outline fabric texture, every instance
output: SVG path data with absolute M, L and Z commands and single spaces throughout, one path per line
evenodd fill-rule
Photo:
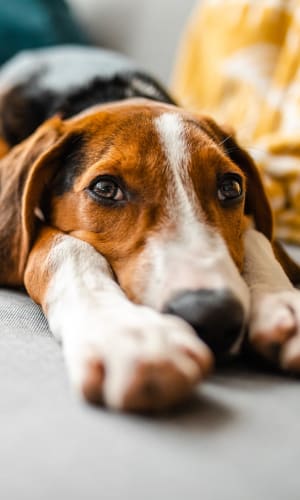
M 83 33 L 71 13 L 66 3 L 62 0 L 10 0 L 0 2 L 0 65 L 21 50 L 32 48 L 69 43 L 79 43 L 83 44 L 88 42 L 87 38 Z
M 173 78 L 173 92 L 179 103 L 190 109 L 211 114 L 220 122 L 233 126 L 242 145 L 246 147 L 261 169 L 268 195 L 275 213 L 275 228 L 277 236 L 289 241 L 300 243 L 300 0 L 225 0 L 203 0 L 198 2 L 183 35 Z
M 52 337 L 40 308 L 22 293 L 6 290 L 0 290 L 0 480 L 0 498 L 7 500 L 80 500 L 84 499 L 95 500 L 141 500 L 200 500 L 298 500 L 300 488 L 299 462 L 300 408 L 299 381 L 275 374 L 258 372 L 241 366 L 233 366 L 218 372 L 196 391 L 194 398 L 179 410 L 160 416 L 139 416 L 119 414 L 99 408 L 94 408 L 77 399 L 70 389 L 60 347 Z

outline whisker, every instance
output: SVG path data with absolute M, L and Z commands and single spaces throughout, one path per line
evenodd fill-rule
M 226 149 L 226 152 L 229 153 L 239 151 L 239 147 L 234 147 Z
M 232 136 L 234 135 L 229 135 L 219 143 L 218 142 L 218 146 L 222 146 L 226 141 L 234 137 Z

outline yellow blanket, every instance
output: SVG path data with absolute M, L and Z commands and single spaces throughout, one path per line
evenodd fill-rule
M 174 96 L 184 106 L 190 109 L 209 113 L 221 123 L 228 123 L 235 128 L 239 141 L 249 152 L 261 168 L 269 197 L 275 213 L 275 231 L 277 236 L 288 241 L 300 243 L 300 0 L 202 0 L 195 8 L 182 39 L 172 85 Z

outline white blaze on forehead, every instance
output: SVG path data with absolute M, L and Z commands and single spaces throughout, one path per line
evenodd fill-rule
M 178 171 L 180 167 L 186 166 L 188 161 L 188 151 L 185 139 L 184 128 L 184 124 L 182 119 L 178 113 L 165 113 L 155 119 L 155 124 L 157 129 L 171 167 L 175 168 Z
M 176 194 L 176 200 L 172 200 L 172 207 L 176 214 L 180 218 L 186 220 L 187 216 L 190 219 L 194 217 L 196 212 L 195 205 L 193 201 L 192 190 L 186 191 L 186 188 L 191 185 L 187 171 L 188 165 L 190 161 L 190 155 L 185 136 L 185 128 L 184 123 L 180 115 L 176 113 L 164 113 L 155 120 L 155 125 L 167 159 L 168 165 L 172 174 L 172 178 Z M 173 205 L 174 201 L 176 204 L 176 209 Z

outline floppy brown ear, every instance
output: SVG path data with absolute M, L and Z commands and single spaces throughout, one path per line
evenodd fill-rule
M 271 241 L 273 237 L 273 217 L 271 207 L 265 192 L 260 174 L 251 156 L 242 148 L 238 144 L 235 139 L 233 130 L 231 128 L 219 127 L 211 118 L 205 118 L 205 124 L 208 132 L 223 149 L 233 162 L 239 166 L 245 175 L 247 184 L 245 207 L 245 214 L 252 217 L 257 230 L 261 232 Z
M 240 148 L 234 139 L 230 138 L 226 144 L 230 158 L 240 167 L 246 176 L 247 182 L 247 186 L 245 206 L 245 214 L 252 216 L 257 230 L 261 232 L 271 241 L 273 240 L 273 216 L 271 207 L 264 188 L 261 176 L 252 158 L 244 149 Z
M 2 213 L 0 220 L 0 256 L 6 264 L 5 271 L 0 272 L 1 283 L 13 286 L 21 285 L 25 266 L 35 233 L 40 222 L 35 214 L 35 209 L 39 206 L 41 197 L 47 184 L 54 174 L 57 168 L 57 159 L 65 142 L 71 134 L 66 131 L 66 127 L 59 117 L 54 117 L 43 124 L 39 129 L 27 139 L 11 150 L 5 157 L 0 160 L 0 205 Z
M 231 137 L 226 144 L 231 158 L 235 163 L 239 165 L 246 175 L 247 179 L 247 190 L 245 212 L 253 217 L 256 229 L 260 231 L 271 241 L 275 255 L 289 278 L 293 284 L 300 284 L 300 267 L 288 254 L 280 242 L 273 238 L 273 217 L 272 210 L 265 191 L 260 174 L 254 162 L 250 156 L 246 151 L 239 147 L 235 140 Z
M 271 207 L 267 197 L 259 171 L 250 155 L 242 148 L 238 144 L 234 136 L 234 131 L 226 126 L 221 128 L 216 125 L 214 121 L 209 118 L 205 120 L 210 131 L 219 142 L 233 162 L 237 164 L 245 174 L 247 181 L 247 187 L 245 207 L 245 214 L 251 216 L 254 221 L 256 229 L 264 234 L 271 242 L 277 259 L 294 285 L 300 283 L 300 267 L 287 253 L 281 244 L 273 238 L 273 216 Z

